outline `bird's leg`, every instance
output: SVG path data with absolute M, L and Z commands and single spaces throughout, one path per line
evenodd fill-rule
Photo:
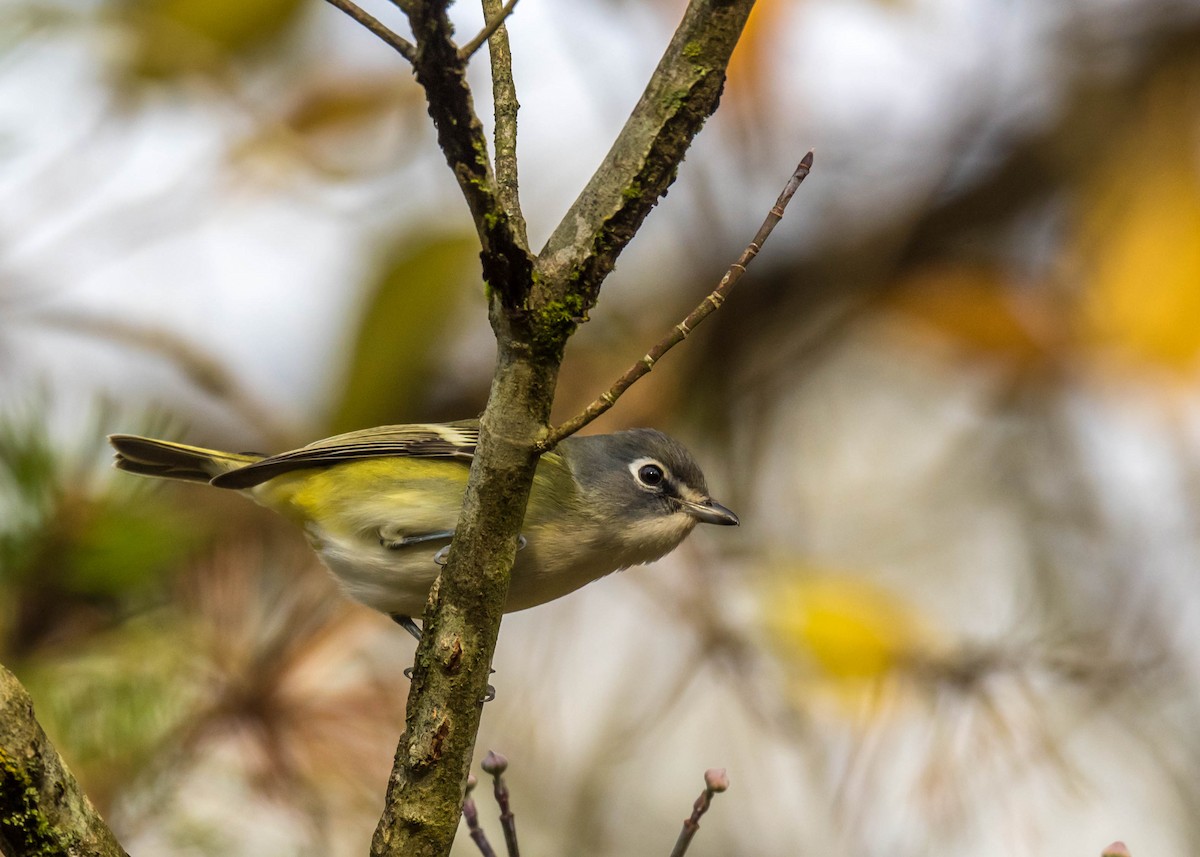
M 454 531 L 441 531 L 417 535 L 401 535 L 397 532 L 381 527 L 379 531 L 379 541 L 382 546 L 390 550 L 396 550 L 413 545 L 433 541 L 443 540 L 452 538 Z
M 422 630 L 410 616 L 398 614 L 389 614 L 391 619 L 403 628 L 414 637 L 419 644 L 422 638 Z M 403 675 L 411 681 L 413 677 L 413 668 L 409 667 L 403 670 Z
M 391 620 L 414 636 L 417 642 L 421 643 L 421 630 L 413 620 L 413 616 L 402 616 L 401 613 L 389 613 Z M 404 671 L 404 678 L 411 682 L 413 681 L 413 666 Z
M 397 614 L 390 614 L 391 619 L 403 628 L 415 638 L 419 643 L 422 638 L 422 631 L 411 616 Z

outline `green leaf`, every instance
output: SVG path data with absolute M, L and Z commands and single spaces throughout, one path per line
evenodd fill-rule
M 66 584 L 72 592 L 87 595 L 116 595 L 141 591 L 158 583 L 166 573 L 179 566 L 209 535 L 206 527 L 197 524 L 194 516 L 185 518 L 161 504 L 124 504 L 101 502 L 90 509 L 79 530 L 71 534 L 64 565 Z
M 334 432 L 421 419 L 418 408 L 441 356 L 443 337 L 456 315 L 459 299 L 471 285 L 478 285 L 478 243 L 473 235 L 452 234 L 431 236 L 408 245 L 383 259 L 377 270 L 354 342 L 341 399 L 334 411 L 332 426 Z
M 128 787 L 128 779 L 159 759 L 165 738 L 175 732 L 197 705 L 203 691 L 203 671 L 194 655 L 195 641 L 180 631 L 179 617 L 165 612 L 152 620 L 126 624 L 118 631 L 89 640 L 86 652 L 27 663 L 19 670 L 19 677 L 37 702 L 39 719 L 50 736 L 71 759 L 77 773 L 86 780 L 90 796 L 103 802 L 113 791 Z

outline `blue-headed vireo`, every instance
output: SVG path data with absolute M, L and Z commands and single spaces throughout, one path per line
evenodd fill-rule
M 312 546 L 350 597 L 389 615 L 416 634 L 410 617 L 420 615 L 439 569 L 434 559 L 453 537 L 479 431 L 477 421 L 389 426 L 335 436 L 274 456 L 224 452 L 131 435 L 111 435 L 118 469 L 150 476 L 200 482 L 241 491 L 302 526 Z M 524 609 L 561 597 L 613 571 L 656 560 L 675 548 L 700 523 L 737 525 L 737 515 L 710 498 L 703 474 L 686 448 L 668 436 L 653 429 L 634 429 L 606 435 L 567 438 L 538 462 L 522 530 L 522 543 L 512 573 L 506 612 Z

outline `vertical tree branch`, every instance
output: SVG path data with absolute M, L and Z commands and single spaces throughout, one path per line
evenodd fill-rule
M 482 30 L 468 42 L 460 48 L 460 54 L 465 58 L 469 58 L 481 47 L 483 43 L 488 41 L 498 28 L 502 26 L 515 7 L 518 0 L 507 0 L 503 7 L 499 7 L 499 14 L 492 16 L 485 10 L 486 23 Z
M 518 187 L 518 165 L 516 151 L 518 102 L 512 71 L 511 53 L 506 26 L 502 22 L 490 37 L 488 43 L 491 63 L 495 126 L 495 165 L 500 203 L 511 219 L 512 226 L 522 245 L 528 246 L 525 221 L 520 205 Z M 518 0 L 509 0 L 503 5 L 500 0 L 482 0 L 485 19 L 490 22 L 503 21 L 512 11 Z
M 26 691 L 9 671 L 0 665 L 0 853 L 7 855 L 73 855 L 95 857 L 128 857 L 88 799 L 35 719 L 32 701 Z
M 383 813 L 371 845 L 373 856 L 420 857 L 447 854 L 456 830 L 519 533 L 537 459 L 535 443 L 546 426 L 564 341 L 536 340 L 527 302 L 533 280 L 533 261 L 498 192 L 489 161 L 485 139 L 466 82 L 464 57 L 454 44 L 444 1 L 411 4 L 410 20 L 417 46 L 414 68 L 436 126 L 439 143 L 471 211 L 482 246 L 481 262 L 490 291 L 489 313 L 498 341 L 498 359 L 458 529 L 424 618 L 425 633 L 417 654 L 406 717 L 406 729 L 398 748 Z
M 401 738 L 387 792 L 386 805 L 371 845 L 372 857 L 439 857 L 448 853 L 456 831 L 511 571 L 537 458 L 533 447 L 547 421 L 559 363 L 534 360 L 530 349 L 517 343 L 495 311 L 500 353 L 460 519 L 444 569 L 424 615 L 424 635 L 418 651 L 408 703 L 405 734 Z
M 417 44 L 413 65 L 416 78 L 425 90 L 428 110 L 436 128 L 438 143 L 457 181 L 472 216 L 481 245 L 481 259 L 485 281 L 511 308 L 523 306 L 532 277 L 532 257 L 498 198 L 485 135 L 474 108 L 473 99 L 466 77 L 466 62 L 453 41 L 453 27 L 447 14 L 448 0 L 431 0 L 427 2 L 414 2 L 408 11 L 410 24 Z

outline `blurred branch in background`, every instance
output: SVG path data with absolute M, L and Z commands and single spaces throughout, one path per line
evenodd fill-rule
M 168 330 L 148 328 L 122 320 L 51 311 L 39 314 L 38 321 L 46 326 L 107 339 L 124 349 L 144 351 L 165 360 L 178 369 L 185 379 L 199 391 L 218 401 L 257 434 L 270 449 L 287 446 L 289 433 L 265 404 L 244 387 L 239 376 L 224 365 L 216 357 Z

